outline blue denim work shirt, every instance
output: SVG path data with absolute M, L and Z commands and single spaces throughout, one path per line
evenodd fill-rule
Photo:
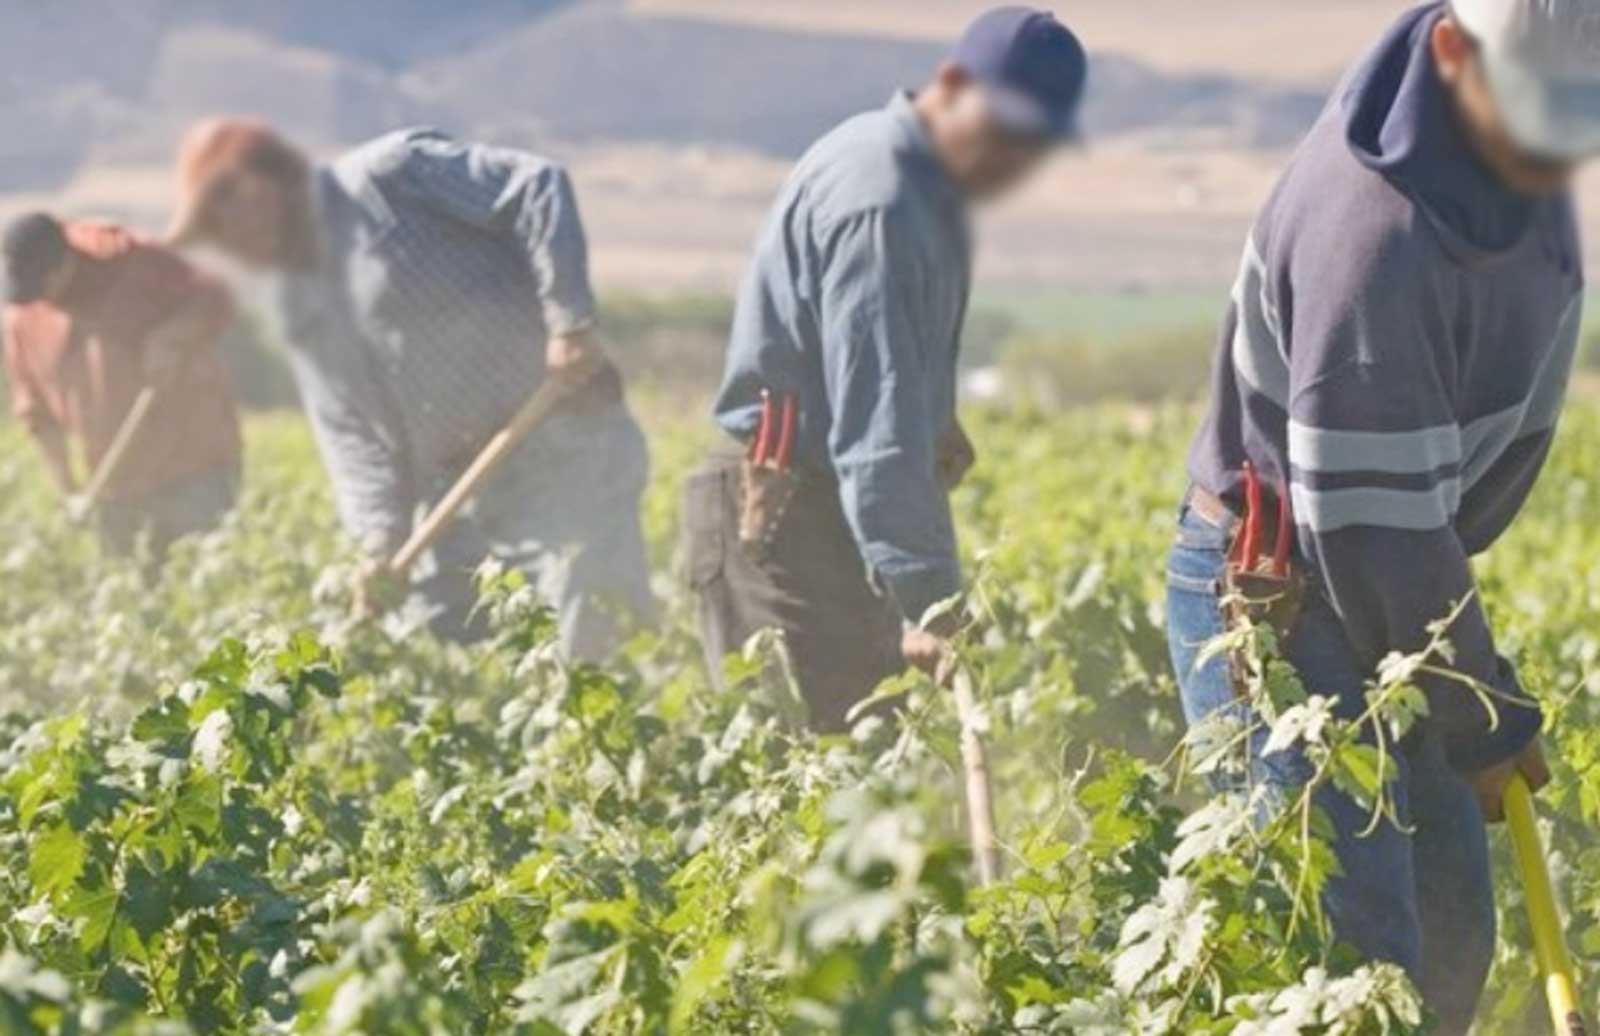
M 714 420 L 740 440 L 753 437 L 759 421 L 761 389 L 794 394 L 800 403 L 795 464 L 837 478 L 844 512 L 866 565 L 911 622 L 962 587 L 948 496 L 936 473 L 937 446 L 955 422 L 957 355 L 971 286 L 972 248 L 967 203 L 938 160 L 909 95 L 901 92 L 885 109 L 857 116 L 828 134 L 801 159 L 770 216 L 740 294 Z
M 415 511 L 465 468 L 479 449 L 521 408 L 543 379 L 547 337 L 584 330 L 595 321 L 584 233 L 570 179 L 560 166 L 526 152 L 459 142 L 434 130 L 414 129 L 388 134 L 349 152 L 314 175 L 312 192 L 322 244 L 316 268 L 283 278 L 280 301 L 293 368 L 348 531 L 372 551 L 391 550 L 406 537 Z

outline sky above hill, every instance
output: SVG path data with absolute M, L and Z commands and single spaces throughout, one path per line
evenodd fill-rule
M 1111 50 L 1174 71 L 1219 70 L 1295 83 L 1317 83 L 1332 79 L 1354 53 L 1389 20 L 1411 5 L 1394 0 L 1072 0 L 1048 5 L 1095 49 Z M 962 24 L 991 5 L 981 0 L 633 0 L 629 8 L 646 13 L 684 15 L 818 32 L 857 33 L 944 40 L 959 32 Z
M 464 136 L 541 151 L 571 166 L 581 188 L 599 280 L 649 290 L 731 291 L 766 207 L 796 154 L 827 127 L 925 78 L 981 3 L 976 0 L 352 0 L 279 0 L 260 6 L 219 0 L 54 0 L 47 4 L 0 4 L 0 218 L 34 205 L 159 228 L 170 204 L 169 158 L 186 124 L 221 111 L 263 117 L 320 156 L 397 126 L 427 122 Z M 1249 219 L 1336 77 L 1407 4 L 1393 0 L 1060 0 L 1058 10 L 1081 34 L 1095 56 L 1088 113 L 1091 149 L 1056 162 L 1023 197 L 987 217 L 982 275 L 994 283 L 1124 289 L 1223 284 L 1231 277 Z

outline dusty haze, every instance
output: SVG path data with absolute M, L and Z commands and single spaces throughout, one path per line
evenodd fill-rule
M 603 285 L 652 292 L 729 292 L 765 208 L 798 150 L 824 128 L 920 78 L 981 3 L 964 0 L 480 0 L 435 6 L 415 0 L 321 5 L 295 0 L 243 14 L 201 0 L 128 0 L 108 28 L 106 7 L 83 0 L 12 6 L 0 18 L 0 56 L 7 61 L 0 107 L 0 212 L 40 205 L 160 227 L 170 201 L 166 158 L 188 119 L 219 110 L 263 114 L 322 154 L 392 126 L 428 121 L 456 132 L 542 150 L 569 163 L 577 176 L 593 239 L 596 276 Z M 1216 286 L 1228 279 L 1251 214 L 1339 71 L 1406 6 L 1379 0 L 1081 0 L 1057 7 L 1097 56 L 1090 151 L 1060 160 L 1027 194 L 987 219 L 981 274 L 985 284 L 1028 288 L 1149 289 Z M 108 57 L 104 48 L 108 30 L 124 44 Z

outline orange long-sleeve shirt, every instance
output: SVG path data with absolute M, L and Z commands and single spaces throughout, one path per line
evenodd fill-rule
M 54 428 L 79 439 L 87 468 L 97 465 L 145 383 L 144 352 L 147 336 L 181 312 L 202 312 L 205 333 L 197 336 L 175 378 L 159 392 L 147 418 L 103 495 L 107 500 L 137 500 L 173 484 L 238 461 L 241 451 L 239 423 L 230 378 L 216 347 L 234 317 L 231 295 L 222 284 L 198 272 L 173 252 L 111 225 L 75 221 L 66 225 L 66 235 L 80 262 L 70 289 L 61 301 L 8 306 L 4 315 L 4 358 L 14 415 L 37 435 Z

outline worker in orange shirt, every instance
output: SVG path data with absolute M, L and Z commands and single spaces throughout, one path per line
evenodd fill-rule
M 128 555 L 147 537 L 152 557 L 160 558 L 177 538 L 214 527 L 236 502 L 240 478 L 241 436 L 231 382 L 216 346 L 234 318 L 231 296 L 224 286 L 196 271 L 173 252 L 108 223 L 62 222 L 41 212 L 13 220 L 3 235 L 7 302 L 4 318 L 4 359 L 13 415 L 29 430 L 74 519 L 92 517 L 108 550 Z M 77 439 L 85 471 L 95 470 L 146 387 L 155 390 L 148 409 L 95 501 L 84 501 L 69 442 Z

